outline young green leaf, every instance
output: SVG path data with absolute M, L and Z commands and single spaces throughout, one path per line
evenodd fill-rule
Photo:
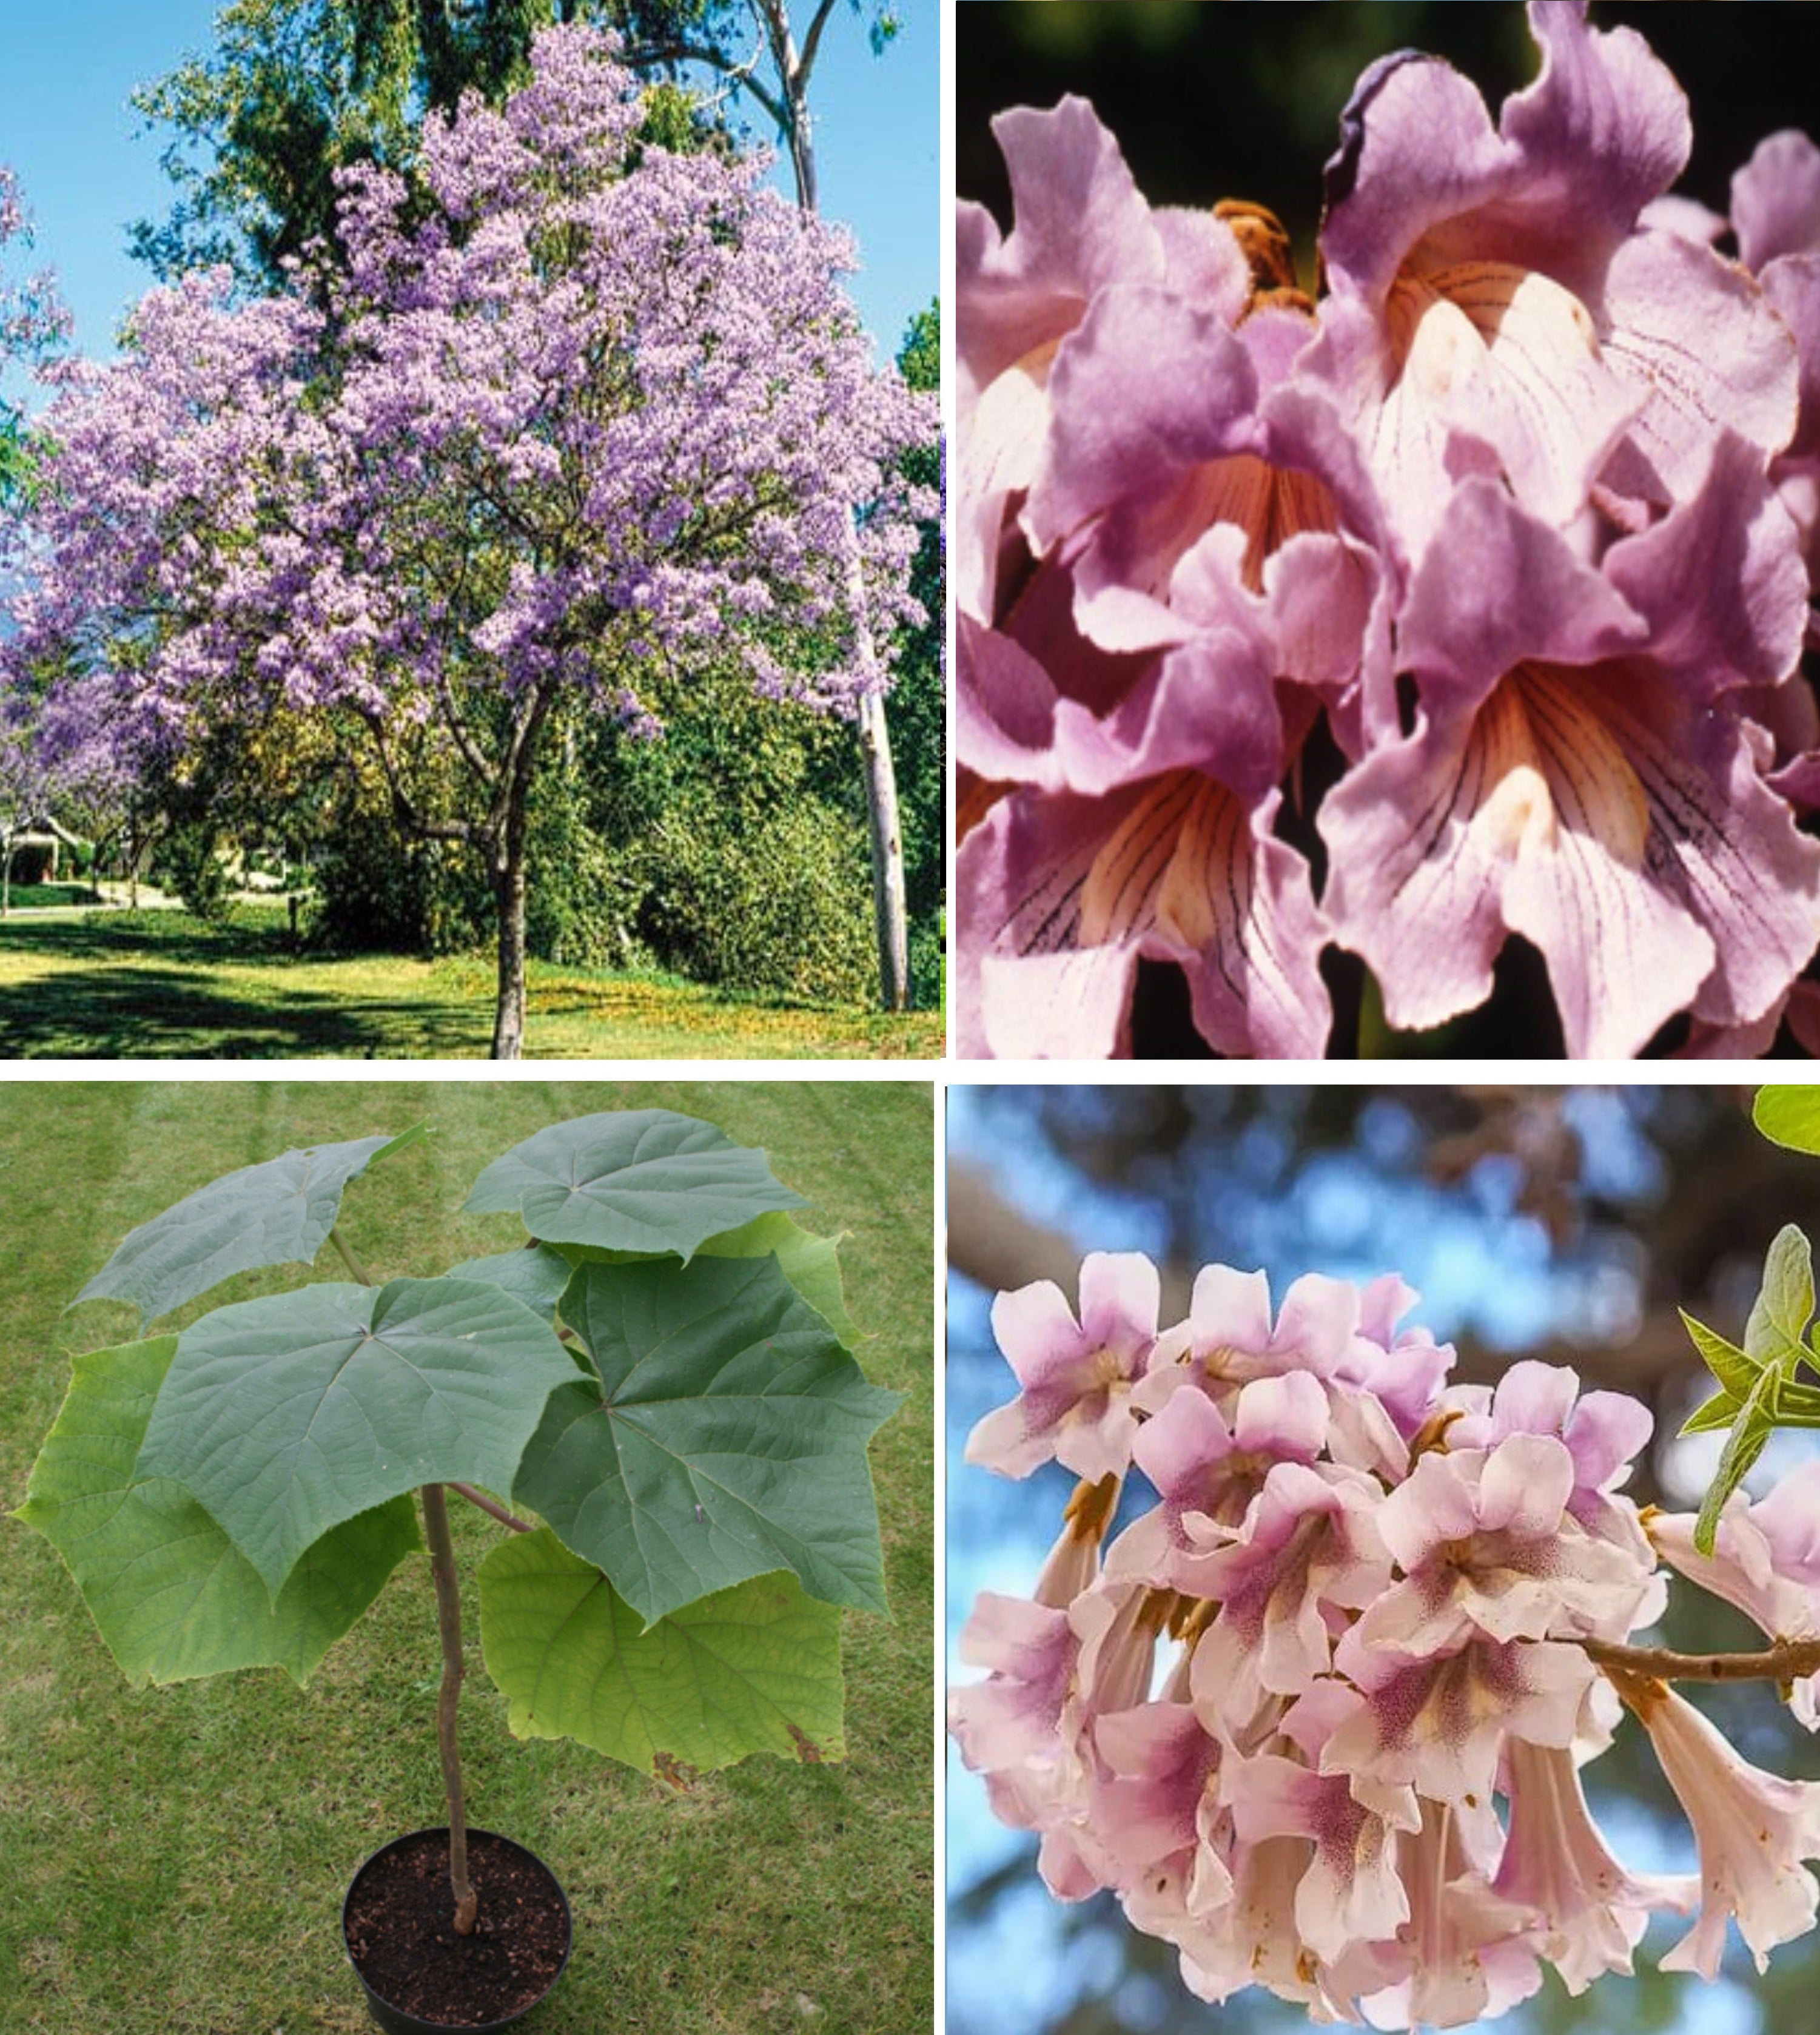
M 1806 1236 L 1792 1224 L 1782 1228 L 1768 1249 L 1762 1283 L 1747 1323 L 1743 1341 L 1745 1354 L 1758 1364 L 1774 1364 L 1789 1373 L 1807 1356 L 1803 1339 L 1814 1311 L 1814 1291 L 1811 1249 Z
M 1754 1105 L 1754 1121 L 1761 1133 L 1773 1142 L 1798 1151 L 1820 1154 L 1820 1085 L 1765 1086 L 1758 1090 Z
M 573 1555 L 547 1529 L 505 1539 L 485 1559 L 479 1573 L 482 1646 L 488 1672 L 508 1700 L 510 1728 L 520 1738 L 568 1736 L 649 1774 L 660 1755 L 708 1770 L 761 1751 L 812 1761 L 844 1756 L 838 1610 L 807 1597 L 792 1574 L 770 1572 L 680 1608 L 649 1627 L 594 1565 Z
M 1713 1483 L 1702 1503 L 1694 1536 L 1696 1551 L 1709 1557 L 1713 1553 L 1718 1524 L 1724 1507 L 1755 1461 L 1775 1426 L 1774 1405 L 1780 1377 L 1774 1367 L 1765 1367 L 1740 1409 L 1724 1451 Z
M 287 1262 L 312 1262 L 337 1219 L 343 1191 L 369 1164 L 416 1142 L 427 1127 L 421 1124 L 397 1137 L 378 1136 L 291 1150 L 275 1159 L 227 1174 L 130 1232 L 103 1269 L 77 1296 L 77 1302 L 101 1298 L 119 1299 L 138 1307 L 143 1324 L 156 1319 L 239 1271 Z
M 306 1550 L 274 1602 L 258 1574 L 194 1496 L 169 1479 L 140 1477 L 134 1469 L 153 1404 L 179 1344 L 169 1336 L 77 1356 L 69 1394 L 32 1471 L 26 1502 L 14 1515 L 46 1534 L 62 1554 L 110 1651 L 131 1682 L 164 1683 L 248 1667 L 278 1665 L 301 1684 L 377 1596 L 398 1561 L 422 1544 L 411 1500 L 401 1496 L 341 1523 Z
M 773 1255 L 761 1258 L 580 1268 L 561 1310 L 592 1353 L 600 1381 L 580 1380 L 552 1394 L 541 1424 L 526 1450 L 513 1495 L 540 1514 L 571 1549 L 605 1570 L 616 1589 L 649 1623 L 698 1597 L 782 1567 L 793 1570 L 814 1597 L 883 1610 L 882 1556 L 865 1444 L 901 1397 L 871 1386 L 822 1318 L 795 1292 Z
M 337 1523 L 424 1482 L 460 1480 L 508 1491 L 552 1390 L 576 1379 L 578 1370 L 547 1323 L 510 1295 L 479 1281 L 446 1279 L 395 1281 L 381 1288 L 330 1283 L 216 1310 L 184 1332 L 149 1424 L 138 1467 L 141 1476 L 168 1476 L 189 1487 L 277 1595 L 302 1552 Z
M 1743 1403 L 1728 1392 L 1720 1392 L 1705 1401 L 1684 1422 L 1678 1434 L 1682 1436 L 1729 1428 Z
M 483 1170 L 464 1206 L 468 1212 L 517 1211 L 532 1236 L 551 1243 L 573 1243 L 618 1251 L 674 1253 L 687 1260 L 707 1239 L 743 1225 L 760 1214 L 805 1206 L 803 1198 L 773 1178 L 764 1152 L 737 1146 L 714 1127 L 673 1112 L 648 1110 L 595 1115 L 551 1126 L 528 1138 Z
M 1700 1356 L 1727 1394 L 1741 1404 L 1753 1388 L 1762 1370 L 1762 1364 L 1683 1310 L 1677 1310 Z

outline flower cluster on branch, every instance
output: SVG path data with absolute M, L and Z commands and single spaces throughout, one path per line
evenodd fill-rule
M 1042 1877 L 1066 1901 L 1112 1889 L 1133 1925 L 1176 1947 L 1186 1985 L 1213 2001 L 1258 1983 L 1324 2020 L 1457 2026 L 1528 1997 L 1551 1965 L 1574 1993 L 1630 1960 L 1652 1913 L 1694 1915 L 1664 1965 L 1715 1976 L 1731 1919 L 1756 1957 L 1814 1926 L 1820 1890 L 1803 1861 L 1820 1856 L 1820 1789 L 1747 1763 L 1668 1680 L 1753 1673 L 1777 1681 L 1811 1729 L 1820 1683 L 1820 1462 L 1804 1465 L 1762 1501 L 1728 1500 L 1712 1555 L 1696 1551 L 1694 1517 L 1641 1510 L 1620 1490 L 1652 1428 L 1649 1411 L 1625 1394 L 1582 1390 L 1570 1369 L 1521 1361 L 1495 1388 L 1448 1384 L 1453 1350 L 1403 1320 L 1416 1297 L 1394 1276 L 1361 1288 L 1320 1276 L 1298 1279 L 1273 1311 L 1264 1276 L 1214 1265 L 1199 1273 L 1186 1320 L 1161 1325 L 1156 1268 L 1138 1254 L 1093 1254 L 1081 1266 L 1078 1311 L 1047 1281 L 998 1298 L 992 1326 L 1021 1389 L 973 1430 L 968 1460 L 1019 1478 L 1055 1460 L 1080 1480 L 1030 1600 L 983 1593 L 961 1637 L 962 1657 L 987 1676 L 950 1694 L 950 1729 L 1003 1822 L 1040 1833 Z M 1625 1705 L 1639 1718 L 1698 1843 L 1697 1879 L 1634 1872 L 1615 1855 L 1587 1805 L 1581 1772 L 1611 1743 Z M 1741 1607 L 1773 1642 L 1761 1656 L 1690 1660 L 1633 1642 L 1664 1610 L 1669 1570 Z
M 1444 62 L 1400 52 L 1359 80 L 1326 171 L 1318 302 L 1299 289 L 1286 236 L 1259 206 L 1153 210 L 1086 102 L 1003 113 L 995 123 L 1016 205 L 1009 235 L 977 205 L 957 213 L 959 916 L 963 1051 L 998 1056 L 1126 1053 L 1139 960 L 1179 967 L 1200 1033 L 1220 1054 L 1304 1057 L 1327 1049 L 1333 1015 L 1318 958 L 1329 942 L 1363 958 L 1395 1028 L 1429 1028 L 1485 1002 L 1506 940 L 1519 935 L 1542 954 L 1571 1056 L 1632 1055 L 1681 1018 L 1687 1053 L 1758 1054 L 1786 1020 L 1812 1050 L 1820 1011 L 1802 976 L 1820 935 L 1820 846 L 1800 826 L 1820 797 L 1820 713 L 1799 671 L 1814 570 L 1820 427 L 1820 151 L 1798 134 L 1773 136 L 1735 178 L 1731 222 L 1668 195 L 1692 144 L 1687 99 L 1636 32 L 1589 28 L 1583 0 L 1532 0 L 1540 75 L 1492 117 L 1476 88 Z

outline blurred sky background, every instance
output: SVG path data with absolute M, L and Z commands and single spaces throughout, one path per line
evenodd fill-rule
M 1267 1270 L 1275 1298 L 1307 1270 L 1362 1281 L 1395 1270 L 1423 1295 L 1414 1317 L 1460 1347 L 1459 1374 L 1489 1380 L 1523 1354 L 1574 1364 L 1585 1383 L 1634 1390 L 1655 1409 L 1657 1439 L 1632 1491 L 1676 1508 L 1696 1504 L 1723 1438 L 1673 1442 L 1674 1429 L 1710 1388 L 1675 1314 L 1678 1304 L 1735 1338 L 1755 1292 L 1765 1248 L 1784 1221 L 1820 1226 L 1820 1161 L 1777 1150 L 1754 1131 L 1749 1089 L 1309 1089 L 1211 1085 L 1195 1087 L 951 1087 L 949 1092 L 948 1634 L 950 1680 L 976 1680 L 955 1651 L 960 1629 L 980 1589 L 1028 1594 L 1074 1481 L 1055 1465 L 1019 1484 L 965 1466 L 961 1449 L 972 1423 L 1016 1389 L 989 1333 L 992 1290 L 1054 1272 L 1074 1297 L 1072 1269 L 1085 1250 L 1142 1249 L 1186 1276 L 1209 1261 Z M 1037 1879 L 1033 1841 L 991 1818 L 982 1785 L 949 1751 L 949 2035 L 1242 2035 L 1309 2024 L 1255 1989 L 1216 2009 L 1195 2000 L 1176 1980 L 1173 1952 L 1126 1929 L 1111 1897 L 1065 1909 Z M 1736 1937 L 1717 1984 L 1654 1973 L 1603 1980 L 1577 2002 L 1551 1977 L 1543 1995 L 1496 2024 L 1513 2035 L 1792 2035 L 1820 2025 L 1811 1996 L 1820 1974 L 1814 1937 L 1784 1947 L 1760 1980 Z M 1690 1870 L 1692 1841 L 1638 1732 L 1630 1726 L 1588 1775 L 1589 1794 L 1619 1853 L 1640 1870 Z M 1747 1756 L 1774 1771 L 1820 1778 L 1820 1752 L 1764 1687 L 1698 1693 Z M 1728 1608 L 1698 1597 L 1671 1611 L 1672 1642 L 1703 1649 L 1761 1643 Z M 1779 1435 L 1752 1481 L 1757 1489 L 1811 1450 L 1811 1435 Z M 1647 1945 L 1659 1955 L 1685 1924 L 1656 1923 Z
M 155 279 L 127 254 L 127 228 L 134 220 L 164 216 L 175 194 L 158 162 L 168 135 L 150 130 L 128 103 L 131 92 L 210 48 L 219 0 L 0 0 L 0 159 L 17 171 L 36 228 L 35 248 L 9 268 L 53 266 L 76 318 L 77 350 L 97 356 L 109 353 L 122 315 Z M 901 33 L 880 58 L 871 55 L 865 17 L 855 18 L 843 2 L 827 29 L 810 95 L 816 113 L 822 210 L 855 231 L 863 266 L 848 287 L 882 359 L 896 355 L 910 318 L 936 295 L 943 208 L 938 185 L 938 0 L 900 0 Z M 788 171 L 780 164 L 777 181 L 788 192 Z

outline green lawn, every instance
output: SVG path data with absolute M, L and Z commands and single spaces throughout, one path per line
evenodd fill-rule
M 0 922 L 0 1058 L 484 1058 L 492 1026 L 494 976 L 489 957 L 325 957 L 291 951 L 283 907 L 240 906 L 228 927 L 212 929 L 182 912 L 104 912 Z M 675 981 L 531 964 L 527 1049 L 534 1059 L 939 1058 L 943 1051 L 943 1020 L 932 1012 L 900 1016 L 748 999 Z
M 428 1117 L 436 1132 L 352 1184 L 342 1213 L 348 1240 L 377 1277 L 434 1271 L 523 1234 L 512 1218 L 454 1213 L 483 1162 L 543 1123 L 599 1108 L 664 1106 L 713 1119 L 739 1142 L 765 1145 L 779 1175 L 810 1199 L 810 1227 L 851 1232 L 842 1254 L 867 1375 L 910 1396 L 872 1444 L 893 1619 L 846 1617 L 847 1762 L 815 1767 L 759 1757 L 679 1795 L 567 1743 L 513 1741 L 501 1699 L 474 1658 L 461 1710 L 471 1819 L 538 1850 L 563 1879 L 576 1914 L 576 1947 L 567 1975 L 529 2026 L 540 2035 L 921 2034 L 932 2026 L 932 1096 L 928 1083 L 44 1083 L 24 1078 L 0 1085 L 0 1173 L 9 1210 L 0 1292 L 0 1511 L 21 1503 L 31 1462 L 67 1386 L 70 1352 L 130 1337 L 131 1311 L 107 1302 L 59 1312 L 131 1227 L 219 1173 L 300 1143 L 400 1130 Z M 140 1691 L 122 1680 L 50 1544 L 0 1517 L 0 2027 L 55 2035 L 351 2035 L 371 2026 L 339 1944 L 338 1904 L 354 1866 L 392 1834 L 443 1820 L 433 1721 L 438 1655 L 427 1563 L 414 1555 L 304 1691 L 273 1670 Z M 502 1529 L 453 1500 L 469 1634 L 479 1654 L 473 1563 Z M 172 1319 L 295 1282 L 276 1270 L 238 1276 Z M 328 1250 L 315 1277 L 343 1277 Z

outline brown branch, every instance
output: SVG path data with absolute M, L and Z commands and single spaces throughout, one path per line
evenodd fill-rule
M 1618 1670 L 1621 1674 L 1659 1681 L 1688 1680 L 1722 1682 L 1763 1680 L 1787 1683 L 1820 1671 L 1820 1638 L 1793 1641 L 1781 1640 L 1758 1652 L 1690 1654 L 1666 1648 L 1639 1648 L 1588 1638 L 1577 1642 L 1589 1657 L 1601 1666 Z
M 472 1486 L 457 1481 L 451 1481 L 449 1487 L 462 1495 L 481 1510 L 515 1532 L 528 1533 L 535 1530 L 530 1525 L 516 1517 L 507 1510 Z

